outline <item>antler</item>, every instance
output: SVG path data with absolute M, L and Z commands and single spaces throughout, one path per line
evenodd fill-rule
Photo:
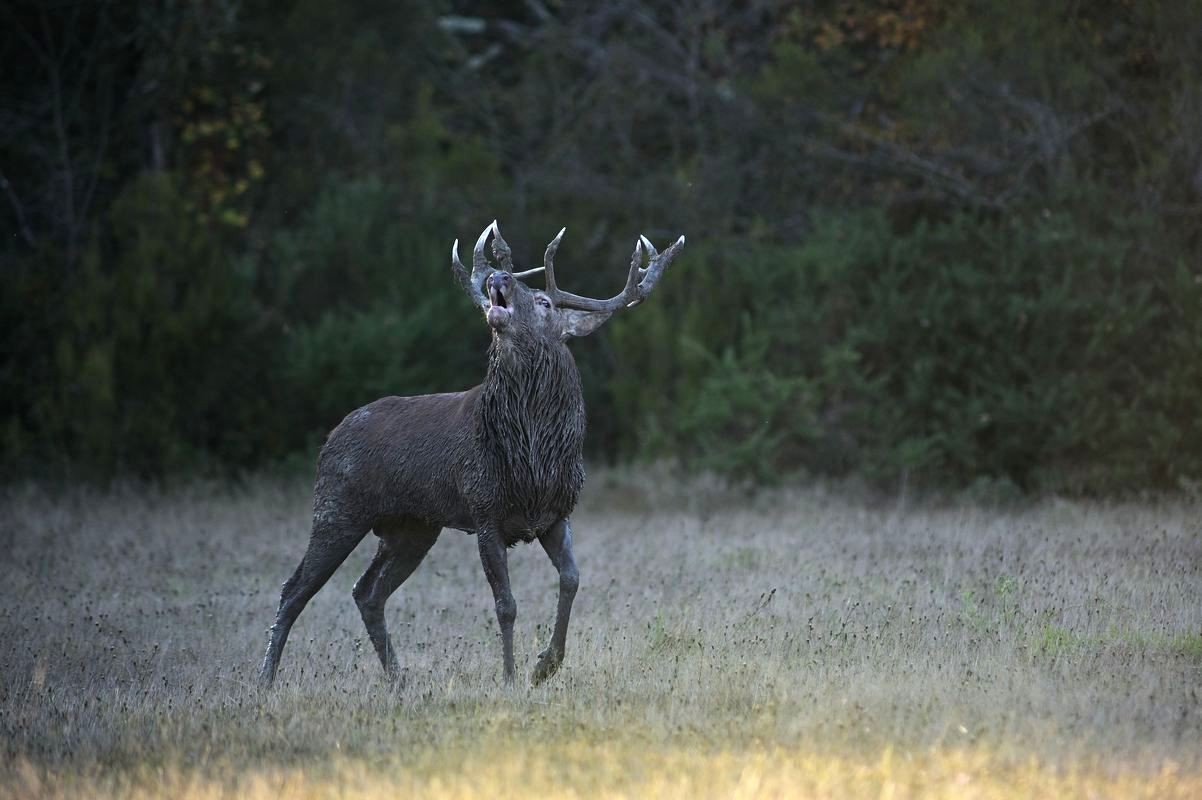
M 500 263 L 502 269 L 510 273 L 516 278 L 520 279 L 534 275 L 543 271 L 543 266 L 515 273 L 510 247 L 501 235 L 498 224 L 495 220 L 492 228 L 494 237 L 492 248 L 494 256 Z
M 470 274 L 459 258 L 458 251 L 458 238 L 454 241 L 452 249 L 452 269 L 458 281 L 465 292 L 476 305 L 483 308 L 489 303 L 483 289 L 483 283 L 494 270 L 488 263 L 484 251 L 484 246 L 489 234 L 496 229 L 497 224 L 495 220 L 485 228 L 478 238 L 473 251 L 473 267 Z
M 473 250 L 473 267 L 470 274 L 460 260 L 458 253 L 458 238 L 454 241 L 452 249 L 452 269 L 459 283 L 475 304 L 482 308 L 486 307 L 489 303 L 483 288 L 484 282 L 495 270 L 488 262 L 485 252 L 485 244 L 490 233 L 494 236 L 493 252 L 504 270 L 512 273 L 515 278 L 525 278 L 543 271 L 543 266 L 513 274 L 513 264 L 510 248 L 501 236 L 498 224 L 495 219 L 479 236 Z
M 684 245 L 686 239 L 683 235 L 661 255 L 644 235 L 636 242 L 625 287 L 621 293 L 607 300 L 587 298 L 558 289 L 554 276 L 553 259 L 566 229 L 562 229 L 559 233 L 547 246 L 544 257 L 544 268 L 546 275 L 546 292 L 557 306 L 601 313 L 611 313 L 623 307 L 631 307 L 643 301 L 651 293 L 664 271 Z M 646 269 L 641 267 L 644 248 L 649 259 Z

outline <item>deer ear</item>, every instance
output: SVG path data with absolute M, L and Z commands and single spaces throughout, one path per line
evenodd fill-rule
M 610 318 L 613 312 L 594 312 L 571 309 L 558 309 L 562 325 L 562 334 L 563 338 L 587 336 L 595 331 Z

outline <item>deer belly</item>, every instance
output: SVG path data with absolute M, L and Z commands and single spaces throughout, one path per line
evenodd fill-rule
M 514 544 L 520 541 L 529 543 L 535 540 L 559 519 L 558 515 L 550 512 L 513 514 L 503 521 L 502 528 L 503 536 L 507 544 Z

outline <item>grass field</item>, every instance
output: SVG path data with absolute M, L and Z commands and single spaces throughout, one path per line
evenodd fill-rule
M 471 538 L 450 530 L 389 604 L 388 620 L 408 678 L 400 691 L 387 686 L 349 592 L 375 547 L 369 536 L 300 618 L 288 643 L 276 689 L 264 696 L 253 681 L 282 584 L 305 549 L 309 498 L 301 483 L 258 481 L 244 487 L 52 491 L 10 486 L 0 500 L 0 797 L 358 797 L 384 793 L 436 797 L 582 796 L 643 797 L 1013 796 L 1202 797 L 1202 507 L 1183 501 L 1116 505 L 1050 500 L 1019 509 L 867 502 L 847 493 L 803 488 L 744 497 L 705 482 L 651 491 L 611 474 L 593 478 L 574 523 L 581 582 L 565 666 L 544 686 L 503 688 L 493 604 Z M 529 670 L 553 619 L 557 579 L 540 548 L 512 550 L 519 668 Z

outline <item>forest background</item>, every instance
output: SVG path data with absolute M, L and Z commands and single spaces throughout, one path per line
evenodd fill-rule
M 148 3 L 45 0 L 0 6 L 0 475 L 87 478 L 224 473 L 311 462 L 324 434 L 349 411 L 380 396 L 464 389 L 483 376 L 488 332 L 449 274 L 450 241 L 471 241 L 495 216 L 520 262 L 537 263 L 545 243 L 566 224 L 560 280 L 574 292 L 613 295 L 639 233 L 662 246 L 684 233 L 690 243 L 652 300 L 573 348 L 585 377 L 593 461 L 667 460 L 764 484 L 801 474 L 1015 492 L 1115 493 L 1200 487 L 1202 448 L 1202 2 L 845 0 L 837 2 L 394 2 L 390 0 L 182 0 Z

